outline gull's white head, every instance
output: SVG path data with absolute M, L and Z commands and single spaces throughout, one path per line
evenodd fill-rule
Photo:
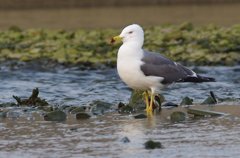
M 125 43 L 129 43 L 131 42 L 137 44 L 141 47 L 142 47 L 144 40 L 144 32 L 141 26 L 140 26 L 136 24 L 131 24 L 133 25 L 130 25 L 124 28 L 119 36 L 117 36 L 113 37 L 112 42 L 113 44 L 116 40 L 117 41 L 121 40 L 125 45 Z

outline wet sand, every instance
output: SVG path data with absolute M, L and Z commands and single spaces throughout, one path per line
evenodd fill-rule
M 166 6 L 126 7 L 120 7 L 116 8 L 112 7 L 88 8 L 66 9 L 48 9 L 11 10 L 0 10 L 0 29 L 5 29 L 13 25 L 18 26 L 22 28 L 49 28 L 53 29 L 58 28 L 68 29 L 87 28 L 121 28 L 126 25 L 133 23 L 138 23 L 144 26 L 148 26 L 165 24 L 169 23 L 174 24 L 182 23 L 186 21 L 198 25 L 212 24 L 221 25 L 227 26 L 232 25 L 239 23 L 240 19 L 240 4 L 236 3 L 237 4 L 213 5 L 178 5 Z

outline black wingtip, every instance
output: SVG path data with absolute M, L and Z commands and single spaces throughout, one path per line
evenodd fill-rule
M 190 76 L 180 80 L 177 82 L 193 82 L 197 83 L 206 82 L 216 82 L 215 78 L 208 77 L 197 75 L 197 77 L 193 76 Z
M 207 77 L 198 75 L 196 76 L 200 79 L 198 80 L 201 80 L 201 82 L 216 82 L 215 78 Z

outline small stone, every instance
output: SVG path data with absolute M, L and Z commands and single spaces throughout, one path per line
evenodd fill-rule
M 210 96 L 206 98 L 201 104 L 204 104 L 202 105 L 207 104 L 216 104 L 216 101 Z
M 73 132 L 77 132 L 78 128 L 74 127 L 69 129 L 69 130 Z
M 118 107 L 118 109 L 120 109 L 125 106 L 127 105 L 123 104 L 125 103 L 119 102 Z
M 174 103 L 170 102 L 167 102 L 161 105 L 164 107 L 178 107 L 178 105 Z
M 181 102 L 180 105 L 192 105 L 193 103 L 193 99 L 192 99 L 188 97 L 184 97 Z
M 170 120 L 173 122 L 179 122 L 187 120 L 186 119 L 186 114 L 184 112 L 178 111 L 173 112 L 170 116 Z
M 110 111 L 112 106 L 112 104 L 105 102 L 104 101 L 96 100 L 97 101 L 93 101 L 90 105 L 92 114 L 97 115 L 103 115 L 106 111 Z
M 137 119 L 143 119 L 148 117 L 144 114 L 137 114 L 139 115 L 135 115 L 134 118 Z
M 81 112 L 76 114 L 76 119 L 79 120 L 88 119 L 92 116 L 87 113 Z
M 217 102 L 217 100 L 215 95 L 211 90 L 210 92 L 210 96 L 204 100 L 201 104 L 216 104 Z
M 128 105 L 125 105 L 121 106 L 118 110 L 119 113 L 129 113 L 127 114 L 132 113 L 133 113 L 134 110 L 133 107 L 132 107 Z
M 57 110 L 56 111 L 50 112 L 44 115 L 44 120 L 47 121 L 65 121 L 67 117 L 67 116 L 63 111 Z
M 131 140 L 127 137 L 123 137 L 121 140 L 121 142 L 125 143 L 129 143 L 130 141 Z
M 160 142 L 156 142 L 151 140 L 148 140 L 148 141 L 144 143 L 145 149 L 150 149 L 163 148 L 162 144 Z

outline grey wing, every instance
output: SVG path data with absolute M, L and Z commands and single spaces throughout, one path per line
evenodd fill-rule
M 177 82 L 191 76 L 193 77 L 197 77 L 195 73 L 191 70 L 181 65 L 174 62 L 159 54 L 145 51 L 142 60 L 144 63 L 141 67 L 142 72 L 147 76 L 157 76 L 162 77 L 165 79 L 161 82 L 165 84 L 166 84 L 174 82 Z

